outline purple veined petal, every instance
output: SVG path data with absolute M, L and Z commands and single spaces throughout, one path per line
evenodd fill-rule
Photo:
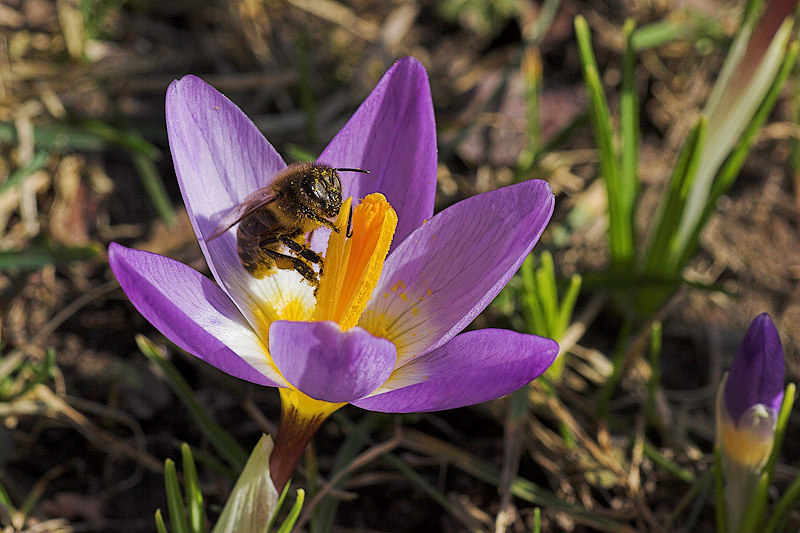
M 232 376 L 262 385 L 283 386 L 287 385 L 270 361 L 261 342 L 229 297 L 215 284 L 200 273 L 181 263 L 166 257 L 112 243 L 108 251 L 109 263 L 122 288 L 139 312 L 171 341 L 193 355 Z
M 375 337 L 358 326 L 343 332 L 337 323 L 329 321 L 314 322 L 277 321 L 272 323 L 269 336 L 270 352 L 284 377 L 298 389 L 313 398 L 334 403 L 351 401 L 368 394 L 384 383 L 391 373 L 396 359 L 396 350 L 393 344 L 385 339 Z
M 373 411 L 402 413 L 407 412 L 422 412 L 449 409 L 489 401 L 514 391 L 541 375 L 552 363 L 558 352 L 558 344 L 550 339 L 504 330 L 485 329 L 459 334 L 449 342 L 424 356 L 420 356 L 394 372 L 389 380 L 375 395 L 352 402 L 356 406 Z
M 245 291 L 240 287 L 246 274 L 237 256 L 234 229 L 207 243 L 205 239 L 213 234 L 224 215 L 244 200 L 249 193 L 267 185 L 276 174 L 287 165 L 245 114 L 225 96 L 196 76 L 186 76 L 173 82 L 168 89 L 166 99 L 166 114 L 169 143 L 181 192 L 202 250 L 212 273 L 225 291 L 238 303 Z
M 550 218 L 554 207 L 554 197 L 548 184 L 540 180 L 532 180 L 469 198 L 441 212 L 415 231 L 388 256 L 378 285 L 358 325 L 371 332 L 394 342 L 398 350 L 398 366 L 445 343 L 462 330 L 489 304 L 516 271 L 535 244 Z
M 754 405 L 761 404 L 777 413 L 783 400 L 784 386 L 784 359 L 780 336 L 768 314 L 764 313 L 754 319 L 747 332 L 732 363 L 724 393 L 725 406 L 730 417 L 737 424 L 744 413 Z
M 435 121 L 428 78 L 423 66 L 415 58 L 405 58 L 396 62 L 383 77 L 351 118 L 320 155 L 320 160 L 336 167 L 356 167 L 370 171 L 370 174 L 342 173 L 343 197 L 352 196 L 356 202 L 371 192 L 382 192 L 398 214 L 398 224 L 392 247 L 396 247 L 407 235 L 432 215 L 436 189 L 437 151 Z M 326 231 L 314 236 L 314 248 L 324 247 Z

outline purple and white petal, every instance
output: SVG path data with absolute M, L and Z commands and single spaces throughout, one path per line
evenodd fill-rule
M 552 363 L 558 352 L 558 344 L 550 339 L 503 330 L 484 329 L 464 333 L 455 337 L 449 342 L 424 356 L 420 356 L 394 372 L 388 382 L 371 396 L 351 403 L 365 409 L 383 412 L 423 412 L 450 409 L 492 400 L 516 390 L 542 374 Z
M 272 324 L 269 335 L 270 353 L 283 376 L 299 390 L 313 398 L 334 403 L 351 401 L 369 394 L 386 381 L 394 368 L 396 353 L 394 345 L 385 339 L 375 337 L 358 326 L 343 332 L 337 323 L 329 321 L 310 322 L 277 321 Z
M 535 244 L 553 212 L 554 198 L 548 183 L 540 180 L 532 180 L 469 198 L 441 212 L 415 231 L 388 256 L 380 281 L 359 323 L 364 328 L 395 343 L 398 350 L 398 366 L 405 364 L 410 358 L 424 354 L 444 344 L 462 330 L 488 305 L 518 268 Z
M 197 271 L 172 259 L 145 251 L 130 249 L 113 242 L 108 249 L 109 263 L 122 288 L 139 312 L 170 340 L 183 349 L 228 374 L 254 383 L 270 386 L 287 386 L 270 360 L 262 343 L 229 297 L 215 284 Z
M 382 192 L 398 214 L 398 224 L 393 243 L 394 248 L 412 231 L 432 215 L 436 188 L 437 160 L 435 120 L 428 78 L 423 66 L 415 58 L 405 58 L 396 62 L 383 77 L 351 118 L 321 154 L 319 159 L 335 167 L 355 167 L 368 170 L 371 174 L 342 173 L 343 197 L 352 196 L 355 202 L 373 192 Z M 314 246 L 324 245 L 322 232 L 315 236 Z
M 287 165 L 247 116 L 226 97 L 197 77 L 186 76 L 171 83 L 167 92 L 166 103 L 167 128 L 171 152 L 181 192 L 194 228 L 212 274 L 230 297 L 239 302 L 246 289 L 240 286 L 247 281 L 247 274 L 241 266 L 236 250 L 235 228 L 209 242 L 205 242 L 229 211 L 237 206 L 252 192 L 267 185 L 276 174 Z

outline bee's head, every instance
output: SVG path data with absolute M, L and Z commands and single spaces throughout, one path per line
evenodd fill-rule
M 338 213 L 342 203 L 342 191 L 341 184 L 337 170 L 326 165 L 317 164 L 308 174 L 304 184 L 305 191 L 314 205 L 318 213 L 325 218 L 334 218 Z

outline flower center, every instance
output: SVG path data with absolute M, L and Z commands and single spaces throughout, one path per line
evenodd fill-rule
M 331 233 L 321 275 L 314 318 L 315 321 L 331 320 L 337 322 L 343 331 L 356 325 L 368 302 L 379 280 L 397 224 L 397 214 L 382 194 L 374 193 L 365 197 L 352 212 L 352 236 L 348 239 L 347 232 L 352 199 L 348 198 L 343 204 L 335 223 L 339 231 Z

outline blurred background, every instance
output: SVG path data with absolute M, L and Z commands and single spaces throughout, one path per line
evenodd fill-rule
M 752 317 L 769 311 L 783 337 L 789 381 L 800 377 L 800 185 L 796 155 L 798 84 L 796 68 L 731 192 L 720 199 L 684 278 L 711 291 L 684 284 L 657 314 L 664 327 L 660 362 L 632 356 L 608 408 L 613 417 L 596 419 L 591 399 L 608 376 L 621 318 L 603 285 L 588 282 L 608 264 L 606 206 L 573 27 L 576 14 L 588 20 L 604 89 L 615 112 L 625 42 L 622 29 L 627 18 L 650 30 L 637 46 L 636 91 L 639 98 L 641 205 L 636 223 L 644 229 L 738 29 L 744 2 L 717 1 L 333 0 L 2 0 L 0 7 L 0 465 L 0 482 L 16 507 L 26 509 L 23 531 L 152 531 L 154 509 L 165 507 L 163 460 L 178 459 L 180 442 L 189 442 L 201 459 L 200 477 L 213 517 L 233 485 L 192 417 L 176 397 L 162 369 L 142 355 L 135 338 L 141 333 L 163 348 L 205 410 L 248 451 L 262 432 L 274 432 L 280 410 L 276 391 L 237 381 L 178 352 L 133 309 L 109 271 L 104 251 L 111 240 L 167 255 L 208 273 L 178 193 L 164 126 L 164 93 L 170 81 L 192 72 L 219 89 L 248 114 L 287 161 L 315 158 L 396 58 L 412 55 L 421 61 L 430 76 L 439 142 L 437 211 L 463 198 L 528 178 L 546 178 L 557 195 L 555 216 L 534 252 L 551 251 L 559 280 L 577 273 L 587 276 L 575 308 L 573 332 L 562 378 L 532 387 L 518 454 L 508 453 L 508 400 L 448 412 L 394 417 L 345 408 L 323 427 L 296 481 L 313 495 L 318 475 L 328 479 L 361 452 L 366 459 L 318 507 L 310 529 L 340 531 L 531 531 L 535 507 L 541 507 L 543 531 L 673 531 L 690 522 L 694 531 L 713 531 L 713 498 L 703 483 L 713 451 L 713 404 L 716 387 Z M 525 329 L 516 293 L 524 282 L 518 276 L 475 325 Z M 788 444 L 775 483 L 785 483 L 798 473 L 798 448 Z M 642 422 L 645 403 L 661 412 L 661 427 Z M 785 442 L 799 442 L 800 421 L 795 413 Z M 394 444 L 370 454 L 377 442 Z M 513 471 L 526 483 L 513 485 Z

